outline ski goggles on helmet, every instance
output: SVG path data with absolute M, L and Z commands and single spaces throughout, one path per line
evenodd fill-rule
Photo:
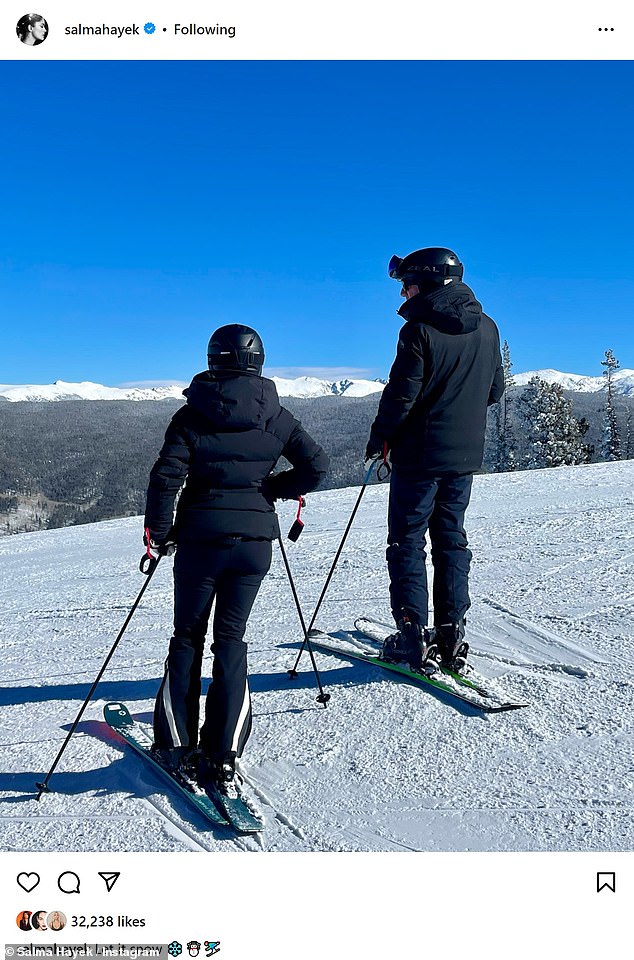
M 388 274 L 390 278 L 399 280 L 402 279 L 399 275 L 400 268 L 403 262 L 403 258 L 398 257 L 397 255 L 393 255 L 390 260 L 388 266 Z
M 401 266 L 403 262 L 403 258 L 393 256 L 390 261 L 388 267 L 389 276 L 393 279 L 399 280 L 405 288 L 420 284 L 421 278 L 413 273 L 408 272 L 401 274 Z

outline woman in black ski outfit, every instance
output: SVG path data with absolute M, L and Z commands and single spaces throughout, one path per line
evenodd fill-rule
M 159 458 L 151 471 L 145 515 L 145 539 L 159 553 L 169 553 L 177 543 L 174 565 L 175 598 L 173 635 L 154 714 L 155 751 L 160 762 L 190 777 L 193 754 L 203 778 L 210 778 L 224 794 L 235 795 L 235 758 L 241 756 L 251 729 L 251 711 L 247 669 L 246 624 L 261 583 L 271 564 L 271 541 L 280 535 L 274 500 L 295 499 L 317 487 L 329 468 L 326 453 L 279 402 L 274 382 L 261 376 L 265 352 L 259 335 L 251 327 L 233 324 L 219 328 L 211 337 L 208 348 L 209 370 L 197 375 L 185 393 L 188 402 L 172 417 Z M 207 693 L 204 723 L 198 734 L 202 660 L 209 617 L 214 599 L 212 682 Z M 270 472 L 282 455 L 293 468 L 271 476 Z M 174 501 L 184 481 L 185 485 L 173 520 Z

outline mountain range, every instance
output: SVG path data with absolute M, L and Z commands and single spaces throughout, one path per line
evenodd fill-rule
M 151 400 L 180 399 L 186 384 L 182 383 L 164 386 L 144 387 L 110 387 L 88 381 L 73 383 L 57 379 L 54 383 L 45 385 L 0 385 L 0 402 L 34 401 L 39 402 L 71 400 Z M 333 381 L 311 377 L 302 377 L 295 379 L 272 378 L 276 384 L 279 396 L 306 399 L 328 396 L 363 397 L 382 391 L 385 384 L 384 380 L 348 379 Z M 594 393 L 605 391 L 607 385 L 605 376 L 590 377 L 578 374 L 564 373 L 550 369 L 513 374 L 515 386 L 522 387 L 535 375 L 550 383 L 559 383 L 564 390 L 580 393 Z M 620 369 L 613 374 L 614 391 L 625 396 L 634 396 L 634 369 Z
M 183 382 L 171 385 L 147 387 L 110 387 L 88 381 L 73 383 L 57 379 L 53 384 L 39 385 L 0 385 L 0 401 L 33 401 L 37 402 L 71 400 L 151 400 L 182 399 L 183 390 L 189 385 Z M 381 391 L 386 383 L 380 380 L 344 379 L 335 382 L 311 377 L 301 377 L 293 380 L 273 377 L 280 397 L 293 397 L 305 399 L 328 396 L 364 397 Z

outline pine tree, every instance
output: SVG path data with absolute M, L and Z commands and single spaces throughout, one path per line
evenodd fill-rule
M 565 397 L 561 385 L 554 383 L 549 384 L 535 375 L 529 382 L 519 401 L 521 417 L 526 426 L 526 436 L 528 443 L 528 451 L 524 457 L 524 465 L 529 469 L 567 465 L 574 465 L 588 462 L 590 455 L 590 448 L 583 443 L 582 439 L 587 427 L 572 415 L 572 404 Z
M 505 472 L 517 469 L 517 463 L 514 438 L 512 429 L 510 412 L 512 400 L 510 390 L 516 386 L 511 370 L 513 365 L 510 356 L 510 348 L 507 340 L 505 339 L 502 350 L 502 365 L 504 376 L 505 390 L 498 409 L 497 426 L 497 447 L 496 468 L 497 472 Z
M 624 454 L 624 459 L 632 459 L 632 424 L 631 409 L 627 406 L 626 411 L 625 435 L 623 448 Z
M 618 426 L 614 395 L 613 377 L 615 372 L 620 367 L 619 361 L 615 357 L 613 351 L 610 349 L 605 352 L 605 358 L 600 364 L 606 368 L 602 374 L 606 379 L 607 386 L 606 393 L 606 404 L 603 423 L 603 437 L 602 452 L 604 460 L 613 461 L 621 459 L 621 443 Z

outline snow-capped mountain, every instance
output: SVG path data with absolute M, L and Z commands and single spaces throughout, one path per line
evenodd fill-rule
M 352 397 L 361 397 L 382 391 L 385 384 L 383 380 L 345 379 L 334 382 L 312 377 L 305 376 L 295 379 L 287 379 L 272 377 L 280 397 L 310 398 L 334 395 Z
M 74 383 L 57 380 L 53 384 L 41 385 L 0 385 L 0 401 L 33 401 L 38 402 L 72 400 L 150 400 L 181 399 L 183 390 L 189 384 L 181 383 L 167 386 L 122 388 L 105 386 L 89 381 Z M 336 382 L 305 376 L 295 379 L 272 378 L 276 384 L 279 396 L 284 397 L 311 398 L 334 395 L 338 396 L 361 397 L 382 391 L 385 383 L 379 380 L 343 379 Z
M 128 388 L 110 387 L 88 381 L 74 383 L 57 380 L 53 384 L 41 385 L 0 385 L 0 400 L 14 401 L 33 401 L 38 402 L 72 400 L 160 400 L 181 397 L 185 384 L 145 388 L 136 387 Z
M 603 391 L 607 389 L 606 377 L 602 376 L 591 377 L 577 374 L 565 373 L 550 369 L 543 369 L 526 373 L 514 374 L 513 378 L 516 386 L 525 386 L 534 375 L 549 383 L 558 383 L 567 391 L 594 393 Z M 619 369 L 613 375 L 613 386 L 616 392 L 628 396 L 634 396 L 634 370 L 628 369 Z
M 181 399 L 186 383 L 151 387 L 110 387 L 88 381 L 74 383 L 57 380 L 51 385 L 0 385 L 0 401 L 34 401 L 39 402 L 69 400 L 150 400 Z M 384 380 L 344 379 L 336 381 L 304 376 L 295 379 L 273 378 L 280 397 L 313 398 L 328 396 L 363 397 L 382 392 L 385 384 Z M 546 369 L 514 374 L 514 381 L 517 387 L 525 386 L 535 374 L 549 383 L 559 383 L 566 391 L 594 393 L 606 390 L 606 378 L 602 376 L 592 377 Z M 634 369 L 620 369 L 613 374 L 613 383 L 616 392 L 626 396 L 634 396 Z

